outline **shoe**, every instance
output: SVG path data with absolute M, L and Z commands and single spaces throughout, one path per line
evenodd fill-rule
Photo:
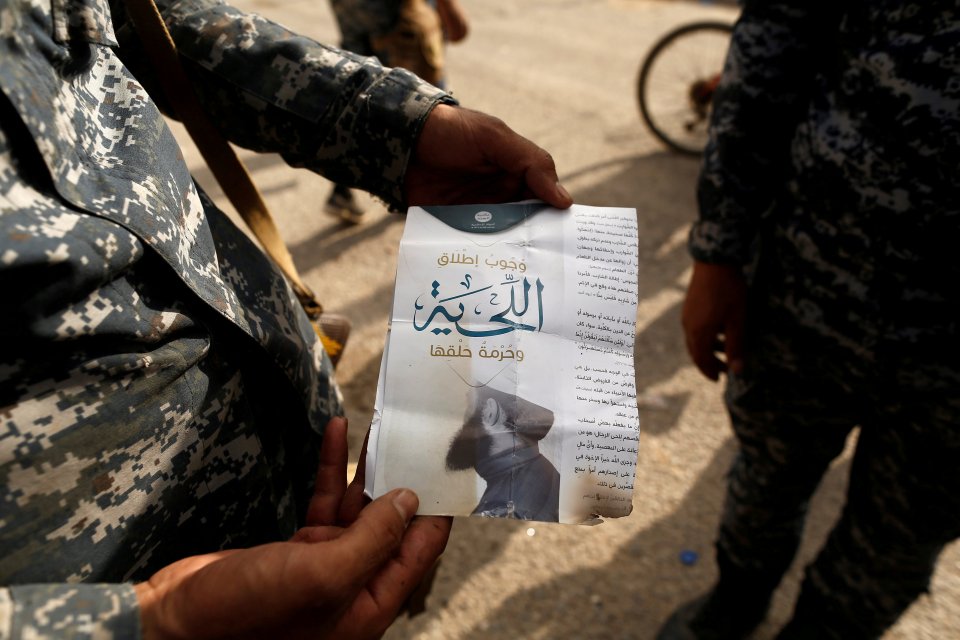
M 343 190 L 336 188 L 328 199 L 323 210 L 329 214 L 338 217 L 345 222 L 349 224 L 358 224 L 362 222 L 365 211 L 357 204 L 349 189 Z
M 352 325 L 346 317 L 335 314 L 322 313 L 319 318 L 312 323 L 320 341 L 331 361 L 335 369 L 341 358 L 351 331 Z
M 765 619 L 770 600 L 769 596 L 751 599 L 729 593 L 725 595 L 714 589 L 677 609 L 659 631 L 656 640 L 740 640 L 747 637 Z
M 818 640 L 822 638 L 880 638 L 894 620 L 886 620 L 881 616 L 871 616 L 857 615 L 847 608 L 816 590 L 808 580 L 802 586 L 791 619 L 777 635 L 775 640 Z

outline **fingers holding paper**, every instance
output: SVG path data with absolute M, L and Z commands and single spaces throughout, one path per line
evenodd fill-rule
M 346 484 L 346 423 L 337 418 L 329 424 L 315 493 L 309 509 L 308 524 L 291 541 L 191 557 L 165 567 L 136 588 L 145 635 L 158 638 L 204 637 L 379 638 L 395 617 L 403 604 L 445 548 L 451 524 L 448 518 L 415 518 L 419 500 L 412 491 L 397 489 L 366 505 L 347 504 L 358 499 Z
M 314 535 L 311 529 L 333 526 L 345 526 L 355 521 L 362 510 L 370 501 L 364 494 L 366 451 L 368 433 L 363 442 L 355 474 L 348 486 L 347 481 L 348 456 L 347 451 L 347 420 L 338 416 L 330 421 L 325 432 L 314 492 L 308 508 L 306 522 L 307 526 L 299 531 L 295 540 L 313 541 L 308 537 Z

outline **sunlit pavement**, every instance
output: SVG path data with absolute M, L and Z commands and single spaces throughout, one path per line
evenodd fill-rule
M 640 226 L 640 300 L 637 329 L 636 364 L 642 435 L 633 514 L 592 528 L 458 518 L 423 614 L 396 622 L 386 638 L 651 638 L 673 607 L 706 589 L 714 578 L 712 540 L 720 507 L 725 472 L 735 451 L 717 386 L 697 375 L 684 354 L 678 314 L 690 264 L 683 242 L 695 207 L 693 191 L 698 162 L 665 152 L 643 127 L 636 106 L 636 75 L 644 54 L 659 36 L 680 23 L 703 18 L 734 19 L 734 9 L 719 5 L 643 0 L 461 0 L 470 15 L 472 30 L 468 41 L 448 48 L 449 85 L 464 105 L 496 114 L 553 154 L 564 182 L 578 203 L 636 207 Z M 331 184 L 318 176 L 286 167 L 278 157 L 243 155 L 275 213 L 298 266 L 328 309 L 348 315 L 355 329 L 338 374 L 347 403 L 354 461 L 370 421 L 403 220 L 371 200 L 365 224 L 348 228 L 321 211 Z M 954 545 L 942 556 L 931 594 L 916 604 L 886 639 L 940 639 L 960 637 L 960 547 Z M 813 557 L 840 509 L 849 460 L 843 457 L 832 467 L 812 506 L 806 544 L 775 600 L 770 618 L 754 635 L 759 640 L 772 638 L 789 615 L 803 566 Z M 321 41 L 336 43 L 338 34 L 327 4 L 322 0 L 240 0 L 233 4 L 265 15 Z M 191 148 L 187 158 L 199 179 L 226 209 L 226 202 Z

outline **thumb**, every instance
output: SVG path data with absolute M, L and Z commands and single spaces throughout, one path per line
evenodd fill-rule
M 514 131 L 499 119 L 487 116 L 487 124 L 497 131 L 486 138 L 494 142 L 490 151 L 493 161 L 505 170 L 515 175 L 522 175 L 527 188 L 536 197 L 543 200 L 555 208 L 566 209 L 573 204 L 572 198 L 559 181 L 554 160 L 547 151 Z
M 524 178 L 527 187 L 533 195 L 558 209 L 568 209 L 573 203 L 573 199 L 559 181 L 554 160 L 548 152 L 528 141 L 523 141 L 531 147 L 528 151 L 529 164 L 524 174 Z
M 334 543 L 337 547 L 336 552 L 342 560 L 341 566 L 351 568 L 349 577 L 345 576 L 356 587 L 364 585 L 380 567 L 394 555 L 403 540 L 407 526 L 417 511 L 419 504 L 416 494 L 408 489 L 397 489 L 386 494 L 371 503 L 359 513 L 357 518 Z

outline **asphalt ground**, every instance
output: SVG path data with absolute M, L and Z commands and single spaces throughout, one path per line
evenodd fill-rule
M 736 12 L 730 6 L 647 0 L 461 0 L 472 19 L 469 40 L 447 48 L 450 87 L 465 106 L 493 113 L 554 154 L 562 180 L 579 204 L 636 207 L 639 222 L 640 300 L 637 319 L 636 370 L 642 433 L 632 515 L 594 527 L 458 518 L 423 614 L 398 620 L 385 636 L 390 639 L 576 638 L 651 638 L 673 608 L 707 589 L 715 578 L 712 545 L 723 493 L 724 477 L 735 450 L 718 386 L 700 376 L 686 358 L 678 319 L 690 262 L 683 243 L 695 211 L 694 186 L 699 162 L 667 152 L 650 136 L 639 118 L 634 91 L 641 58 L 659 36 L 681 23 L 708 18 L 732 20 Z M 369 208 L 364 225 L 347 226 L 321 212 L 331 183 L 310 173 L 289 168 L 277 157 L 242 154 L 276 216 L 300 271 L 329 309 L 349 316 L 355 329 L 338 372 L 350 422 L 351 456 L 355 460 L 370 421 L 404 218 L 363 197 Z M 812 504 L 803 548 L 775 598 L 769 619 L 753 636 L 758 640 L 771 639 L 790 614 L 803 568 L 815 555 L 842 507 L 850 448 L 828 472 Z M 954 544 L 943 553 L 930 592 L 913 606 L 884 639 L 947 639 L 960 637 L 960 545 Z M 336 43 L 339 37 L 327 3 L 322 0 L 236 0 L 234 5 L 262 14 L 320 41 Z M 197 178 L 229 213 L 229 206 L 187 140 L 185 154 Z

